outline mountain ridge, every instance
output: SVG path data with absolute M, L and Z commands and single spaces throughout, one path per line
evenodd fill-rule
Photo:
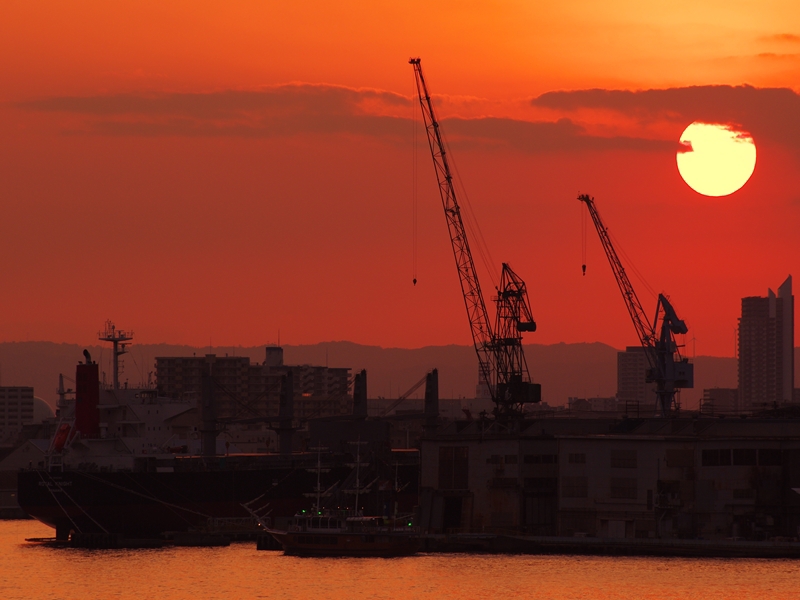
M 370 397 L 397 397 L 408 389 L 432 368 L 439 368 L 440 397 L 474 398 L 477 381 L 477 362 L 473 347 L 454 344 L 416 348 L 386 348 L 342 340 L 303 345 L 283 345 L 285 364 L 311 364 L 350 368 L 354 370 L 367 369 Z M 542 384 L 544 401 L 552 405 L 564 405 L 569 397 L 613 396 L 616 392 L 616 355 L 619 350 L 601 342 L 563 343 L 554 344 L 525 344 L 525 351 L 532 379 Z M 77 362 L 83 359 L 83 348 L 87 349 L 105 374 L 107 381 L 111 380 L 111 346 L 26 341 L 0 343 L 0 384 L 34 386 L 34 394 L 55 405 L 59 373 L 64 373 L 70 388 Z M 155 357 L 160 356 L 222 355 L 247 356 L 253 362 L 263 362 L 266 345 L 197 347 L 178 344 L 133 344 L 123 358 L 120 380 L 133 385 L 155 379 Z M 695 389 L 682 391 L 682 404 L 689 409 L 696 408 L 704 388 L 737 386 L 736 360 L 731 357 L 697 356 L 695 362 Z M 800 353 L 796 352 L 796 363 Z

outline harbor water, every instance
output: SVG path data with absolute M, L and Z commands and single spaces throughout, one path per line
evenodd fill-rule
M 398 559 L 314 559 L 289 557 L 275 551 L 257 551 L 254 542 L 233 544 L 223 548 L 176 548 L 129 550 L 87 550 L 50 547 L 24 541 L 28 538 L 53 536 L 52 530 L 35 521 L 0 521 L 0 599 L 131 599 L 156 598 L 160 600 L 197 599 L 326 599 L 503 598 L 631 600 L 737 599 L 784 600 L 800 598 L 800 561 L 759 559 L 692 559 L 511 555 L 424 554 Z

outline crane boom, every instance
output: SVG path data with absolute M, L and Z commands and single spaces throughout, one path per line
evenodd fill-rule
M 542 386 L 531 382 L 522 346 L 522 333 L 536 331 L 536 325 L 531 314 L 525 282 L 503 263 L 501 284 L 497 291 L 497 322 L 492 330 L 460 211 L 441 133 L 418 57 L 409 60 L 414 69 L 417 89 L 429 146 L 433 160 L 441 199 L 444 210 L 474 344 L 478 358 L 482 382 L 486 382 L 496 407 L 494 413 L 499 418 L 508 419 L 522 416 L 524 403 L 540 402 Z
M 655 382 L 658 409 L 662 416 L 666 416 L 675 404 L 675 394 L 678 389 L 693 387 L 693 365 L 680 356 L 679 348 L 674 338 L 675 334 L 686 334 L 688 329 L 684 321 L 679 318 L 666 296 L 659 294 L 654 318 L 652 324 L 647 319 L 641 304 L 614 248 L 606 228 L 602 221 L 592 198 L 584 193 L 577 198 L 587 206 L 633 323 L 645 352 L 649 365 L 646 376 L 646 382 Z M 661 318 L 660 334 L 655 332 Z
M 586 205 L 599 236 L 604 250 L 609 262 L 642 346 L 647 347 L 654 347 L 657 338 L 654 327 L 649 323 L 638 297 L 614 248 L 606 228 L 602 221 L 593 199 L 584 193 L 577 198 Z
M 487 312 L 457 199 L 444 145 L 438 123 L 423 74 L 420 58 L 413 58 L 408 61 L 414 67 L 415 79 L 429 146 L 433 159 L 441 199 L 444 210 L 472 336 L 482 374 L 489 384 L 493 399 L 496 399 L 492 384 L 494 380 L 492 354 L 493 336 Z

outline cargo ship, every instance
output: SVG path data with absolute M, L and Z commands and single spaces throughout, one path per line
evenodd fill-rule
M 254 510 L 269 526 L 282 527 L 300 510 L 309 506 L 309 498 L 323 486 L 328 508 L 366 508 L 371 513 L 388 515 L 392 510 L 410 513 L 416 504 L 419 472 L 418 451 L 392 451 L 386 424 L 360 416 L 300 424 L 292 417 L 292 374 L 282 381 L 280 415 L 266 424 L 279 438 L 279 452 L 240 452 L 235 444 L 218 439 L 221 424 L 215 414 L 215 379 L 213 357 L 206 363 L 201 396 L 190 401 L 160 396 L 154 386 L 127 388 L 118 382 L 118 360 L 131 336 L 111 326 L 101 338 L 114 344 L 113 384 L 100 383 L 99 368 L 87 351 L 76 369 L 74 400 L 61 382 L 58 421 L 43 462 L 18 472 L 18 500 L 21 508 L 30 516 L 54 528 L 58 540 L 103 535 L 127 539 L 157 539 L 192 531 L 255 534 L 260 526 L 253 517 Z M 345 492 L 356 476 L 353 464 L 359 450 L 363 458 L 361 476 L 370 483 L 363 488 L 359 507 L 350 505 L 354 499 Z M 331 442 L 326 452 L 296 449 L 301 427 L 307 444 Z
M 68 540 L 74 534 L 113 534 L 132 539 L 162 538 L 179 532 L 202 531 L 227 535 L 257 533 L 256 523 L 245 505 L 259 511 L 271 525 L 280 527 L 308 503 L 308 495 L 313 493 L 316 478 L 313 474 L 314 453 L 301 453 L 291 457 L 232 455 L 209 461 L 197 456 L 148 458 L 132 471 L 101 471 L 66 468 L 62 470 L 28 469 L 19 472 L 19 505 L 31 516 L 55 529 L 57 539 Z M 417 464 L 409 463 L 396 467 L 399 479 L 413 484 L 398 492 L 390 487 L 374 485 L 362 498 L 364 506 L 392 507 L 397 503 L 403 512 L 412 512 L 416 499 Z M 323 482 L 335 505 L 347 506 L 348 500 L 345 494 L 336 499 L 336 494 L 352 475 L 347 456 L 325 458 Z M 394 475 L 386 472 L 386 481 Z

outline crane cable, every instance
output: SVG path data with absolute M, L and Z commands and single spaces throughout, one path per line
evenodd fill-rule
M 495 288 L 499 285 L 498 276 L 495 265 L 484 236 L 465 188 L 456 162 L 444 133 L 440 130 L 441 139 L 445 147 L 455 174 L 454 186 L 458 188 L 459 195 L 463 202 L 460 208 L 464 225 L 475 245 L 474 247 Z M 412 252 L 413 285 L 417 284 L 418 202 L 418 136 L 417 115 L 416 106 L 420 100 L 415 82 L 412 97 L 412 153 L 413 157 L 412 178 Z
M 451 150 L 449 143 L 444 133 L 440 131 L 441 136 L 455 174 L 454 183 L 457 188 L 462 202 L 460 206 L 464 225 L 474 244 L 472 248 L 476 251 L 490 277 L 493 287 L 498 289 L 499 283 L 495 263 L 485 239 L 473 207 L 465 187 L 454 155 Z
M 416 287 L 417 279 L 417 257 L 418 235 L 418 181 L 417 164 L 418 160 L 417 125 L 417 116 L 418 108 L 416 100 L 418 94 L 415 82 L 411 98 L 412 120 L 412 278 L 412 283 Z
M 581 238 L 582 246 L 582 273 L 584 277 L 586 273 L 587 253 L 587 222 L 588 208 L 585 203 L 580 203 L 583 205 L 580 207 L 581 213 L 581 230 L 582 240 Z
M 625 270 L 632 272 L 644 288 L 653 298 L 657 298 L 658 295 L 643 275 L 637 268 L 618 240 L 607 227 L 605 231 L 612 243 L 616 251 L 624 260 Z M 582 270 L 584 277 L 586 272 L 587 240 L 588 219 L 589 211 L 588 205 L 582 202 L 581 215 L 582 245 Z

